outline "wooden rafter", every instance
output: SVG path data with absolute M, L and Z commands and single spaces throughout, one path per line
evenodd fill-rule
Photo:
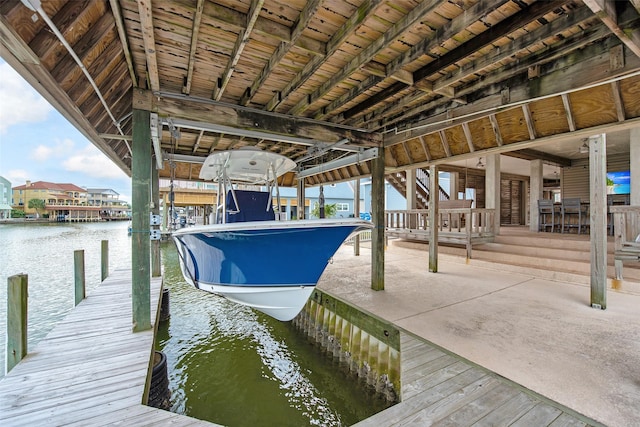
M 304 83 L 310 77 L 314 74 L 323 63 L 325 59 L 334 54 L 346 39 L 354 33 L 365 20 L 371 14 L 380 6 L 380 0 L 365 0 L 360 6 L 357 11 L 334 35 L 327 44 L 326 49 L 326 53 L 324 57 L 315 57 L 309 62 L 305 66 L 283 89 L 272 98 L 266 106 L 266 111 L 272 111 L 284 100 Z
M 205 131 L 201 130 L 198 135 L 194 144 L 193 151 L 192 149 L 192 153 L 196 153 L 196 152 L 199 147 L 203 137 Z
M 611 89 L 616 110 L 616 114 L 619 122 L 625 121 L 626 116 L 624 104 L 621 97 L 620 90 L 619 81 L 611 82 Z
M 220 84 L 214 88 L 214 100 L 220 100 L 224 91 L 226 88 L 244 49 L 248 42 L 254 26 L 257 20 L 264 1 L 265 0 L 252 0 L 250 8 L 247 17 L 246 25 L 240 32 L 236 40 L 230 59 L 227 64 L 226 68 L 220 80 Z
M 183 94 L 190 94 L 195 63 L 195 57 L 199 34 L 203 11 L 204 9 L 204 0 L 197 0 L 197 2 L 193 21 L 190 46 L 186 80 L 182 90 Z
M 307 3 L 301 13 L 291 33 L 289 41 L 281 41 L 276 50 L 252 84 L 245 92 L 239 103 L 241 105 L 247 106 L 258 89 L 266 80 L 270 75 L 273 70 L 280 62 L 296 42 L 302 35 L 303 30 L 306 28 L 313 15 L 319 6 L 322 0 L 312 0 Z
M 530 109 L 528 104 L 523 104 L 522 109 L 526 124 L 529 135 L 530 140 L 534 140 L 536 137 L 536 133 L 532 118 Z
M 134 68 L 126 32 L 124 26 L 122 14 L 118 0 L 109 0 L 117 29 L 119 38 L 122 46 L 122 50 L 126 60 L 129 73 L 134 87 L 137 87 L 137 79 Z
M 448 139 L 444 131 L 445 130 L 442 130 L 438 132 L 438 133 L 440 137 L 441 143 L 443 147 L 446 157 L 450 157 L 452 156 Z
M 155 41 L 151 0 L 141 0 L 137 2 L 140 19 L 141 28 L 147 68 L 148 78 L 151 90 L 155 92 L 160 91 L 160 85 L 156 51 L 157 49 Z
M 493 131 L 496 141 L 497 146 L 501 146 L 503 145 L 503 141 L 498 122 L 496 117 L 495 114 L 491 114 L 490 113 L 489 118 Z
M 419 138 L 418 138 L 421 144 L 426 157 L 427 161 L 431 161 L 432 157 L 430 153 L 429 147 L 427 145 L 424 137 L 423 136 L 419 136 Z
M 576 130 L 576 126 L 574 117 L 572 112 L 571 103 L 568 94 L 564 93 L 561 96 L 566 116 L 570 131 L 574 131 Z
M 464 122 L 462 125 L 463 130 L 465 137 L 469 150 L 469 152 L 473 152 L 475 151 L 475 147 L 473 143 L 473 140 L 471 132 L 468 123 Z
M 606 0 L 582 0 L 621 41 L 633 52 L 640 57 L 640 28 L 634 27 L 627 28 L 621 25 L 618 21 L 618 12 L 616 7 L 616 3 L 620 3 L 624 5 L 630 4 L 627 2 L 617 2 Z
M 381 37 L 377 39 L 349 61 L 349 63 L 336 74 L 322 84 L 311 94 L 304 98 L 289 111 L 290 114 L 298 115 L 305 111 L 309 106 L 358 69 L 364 64 L 372 60 L 375 55 L 382 49 L 386 48 L 398 38 L 408 28 L 420 20 L 423 15 L 437 8 L 438 2 L 422 2 L 396 23 Z M 399 82 L 400 84 L 407 85 Z

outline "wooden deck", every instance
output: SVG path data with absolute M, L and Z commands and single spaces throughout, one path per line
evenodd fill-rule
M 0 426 L 66 425 L 81 426 L 116 425 L 145 425 L 170 424 L 175 426 L 214 425 L 203 421 L 142 405 L 154 342 L 154 330 L 132 333 L 131 270 L 117 270 L 72 311 L 15 367 L 0 382 Z M 157 308 L 161 292 L 161 278 L 153 278 L 151 284 L 151 297 L 152 319 L 156 319 Z
M 476 366 L 457 356 L 445 352 L 423 341 L 405 333 L 401 333 L 401 356 L 402 402 L 360 422 L 355 426 L 400 426 L 409 425 L 432 426 L 513 426 L 526 427 L 595 426 L 600 424 L 575 414 L 568 409 L 554 404 L 491 372 Z

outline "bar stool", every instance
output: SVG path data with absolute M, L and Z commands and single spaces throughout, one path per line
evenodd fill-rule
M 564 233 L 566 229 L 569 233 L 572 228 L 577 228 L 577 234 L 580 234 L 581 230 L 583 226 L 582 221 L 582 214 L 581 203 L 579 198 L 567 198 L 562 200 L 561 210 L 562 220 L 561 218 L 562 233 Z M 576 219 L 576 222 L 572 221 L 572 217 Z
M 555 215 L 555 208 L 552 200 L 548 199 L 538 199 L 539 223 L 539 231 L 546 231 L 547 227 L 551 228 L 552 233 L 556 224 Z

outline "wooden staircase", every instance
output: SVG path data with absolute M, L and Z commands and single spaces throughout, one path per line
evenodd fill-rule
M 417 209 L 424 209 L 428 208 L 428 204 L 430 192 L 429 173 L 425 170 L 420 168 L 416 170 L 416 193 Z M 400 194 L 406 194 L 406 171 L 398 171 L 385 176 L 386 181 L 390 183 Z M 440 186 L 439 189 L 439 200 L 448 200 L 450 197 L 446 191 Z
M 588 235 L 530 232 L 528 228 L 503 226 L 493 242 L 473 246 L 473 258 L 470 262 L 474 265 L 534 275 L 541 278 L 588 285 L 590 281 L 590 243 Z M 628 262 L 624 263 L 624 278 L 622 282 L 613 280 L 615 276 L 614 267 L 614 244 L 613 237 L 608 237 L 608 257 L 607 276 L 610 287 L 625 292 L 640 294 L 640 263 Z M 439 253 L 465 258 L 465 248 L 440 245 Z M 392 244 L 405 247 L 413 247 L 428 250 L 426 245 L 415 242 L 396 240 Z

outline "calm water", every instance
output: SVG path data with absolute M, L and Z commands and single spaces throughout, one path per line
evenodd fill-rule
M 166 287 L 170 289 L 171 319 L 159 326 L 157 347 L 167 354 L 173 407 L 172 411 L 230 426 L 299 426 L 312 425 L 331 426 L 350 425 L 385 408 L 387 403 L 366 393 L 355 379 L 343 373 L 288 323 L 278 322 L 260 313 L 193 288 L 185 283 L 179 270 L 175 248 L 172 243 L 163 243 L 162 248 Z M 31 349 L 73 306 L 73 250 L 84 249 L 88 293 L 100 282 L 100 240 L 109 240 L 110 254 L 110 270 L 130 267 L 130 241 L 126 231 L 128 224 L 123 222 L 73 225 L 0 225 L 0 360 L 4 368 L 6 313 L 6 280 L 8 276 L 24 272 L 29 274 L 29 345 Z

